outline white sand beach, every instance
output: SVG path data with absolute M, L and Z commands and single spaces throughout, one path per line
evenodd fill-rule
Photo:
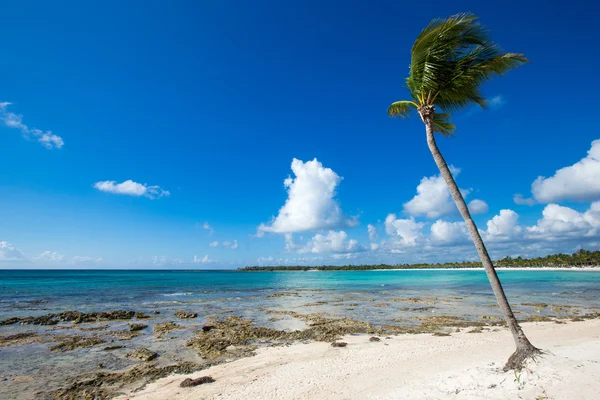
M 439 337 L 426 334 L 396 336 L 376 342 L 369 341 L 369 336 L 345 336 L 346 348 L 334 348 L 328 343 L 297 344 L 287 347 L 258 349 L 256 356 L 213 367 L 188 376 L 176 375 L 161 379 L 149 385 L 144 390 L 119 398 L 141 400 L 228 399 L 448 399 L 600 399 L 600 319 L 562 324 L 551 322 L 526 323 L 522 326 L 534 344 L 547 352 L 537 363 L 532 363 L 519 373 L 502 371 L 502 367 L 513 350 L 513 340 L 507 329 L 501 328 L 481 333 L 467 333 L 467 328 L 448 337 Z M 211 375 L 217 381 L 192 388 L 180 388 L 180 384 L 186 377 L 194 378 Z

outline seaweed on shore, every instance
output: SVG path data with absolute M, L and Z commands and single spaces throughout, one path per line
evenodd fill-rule
M 102 400 L 109 399 L 118 394 L 118 391 L 129 385 L 136 384 L 138 389 L 153 381 L 174 374 L 190 374 L 204 369 L 216 364 L 200 364 L 189 362 L 183 362 L 181 363 L 162 367 L 158 367 L 156 363 L 146 363 L 138 365 L 124 372 L 99 372 L 92 375 L 87 374 L 74 379 L 69 386 L 47 393 L 52 398 L 58 400 Z
M 47 335 L 39 334 L 35 332 L 25 332 L 11 335 L 0 336 L 0 347 L 17 346 L 30 344 L 35 343 L 45 342 L 52 341 Z
M 183 327 L 173 322 L 168 321 L 170 322 L 163 322 L 154 324 L 153 330 L 156 337 L 161 337 L 175 330 L 183 329 Z
M 85 322 L 92 322 L 116 320 L 130 320 L 134 318 L 141 319 L 146 319 L 151 317 L 141 312 L 137 312 L 129 310 L 117 310 L 113 311 L 109 311 L 85 313 L 77 311 L 67 311 L 59 313 L 54 313 L 41 316 L 14 317 L 0 321 L 0 326 L 16 324 L 27 325 L 31 324 L 36 325 L 55 325 L 60 322 L 71 322 L 77 324 Z
M 55 351 L 64 352 L 73 350 L 79 348 L 85 348 L 92 347 L 98 344 L 105 343 L 107 340 L 94 336 L 56 336 L 55 338 L 59 341 L 56 345 L 50 346 L 50 351 Z

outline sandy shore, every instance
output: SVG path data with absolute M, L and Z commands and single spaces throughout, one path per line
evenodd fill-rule
M 398 336 L 371 343 L 368 336 L 348 336 L 343 339 L 349 344 L 344 348 L 334 348 L 326 343 L 297 344 L 287 347 L 259 349 L 256 356 L 213 367 L 190 376 L 176 375 L 161 379 L 147 386 L 143 391 L 119 397 L 123 399 L 330 399 L 467 399 L 600 399 L 600 319 L 562 324 L 550 322 L 522 324 L 534 344 L 546 350 L 548 354 L 516 376 L 514 372 L 503 373 L 501 368 L 513 349 L 513 341 L 507 329 L 478 333 L 467 333 L 467 329 L 448 337 L 438 337 L 427 334 Z M 182 388 L 178 385 L 184 378 L 206 376 L 211 375 L 217 382 L 192 388 Z
M 596 272 L 600 272 L 600 266 L 595 266 L 591 267 L 495 267 L 495 270 L 500 271 L 579 271 Z M 413 268 L 381 269 L 375 269 L 371 271 L 414 271 L 435 270 L 448 271 L 481 270 L 485 269 L 482 267 L 467 267 L 463 268 Z

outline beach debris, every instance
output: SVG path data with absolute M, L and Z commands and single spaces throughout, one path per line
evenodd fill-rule
M 103 334 L 111 336 L 121 341 L 126 340 L 130 340 L 140 335 L 140 331 L 132 331 L 128 329 L 124 329 L 126 330 L 118 330 L 108 331 Z
M 305 307 L 312 307 L 324 305 L 328 304 L 330 302 L 324 301 L 318 301 L 314 303 L 309 303 L 302 305 Z
M 96 331 L 108 329 L 109 325 L 108 324 L 105 324 L 96 326 L 88 327 L 79 327 L 78 329 L 81 331 Z M 64 327 L 67 328 L 71 328 L 69 327 Z M 61 327 L 62 329 L 62 326 Z
M 146 348 L 139 348 L 132 352 L 126 354 L 125 357 L 134 359 L 138 359 L 144 361 L 151 361 L 157 358 L 158 357 L 158 353 L 152 351 Z
M 373 336 L 369 338 L 369 341 L 372 342 L 379 342 L 382 340 L 379 337 Z
M 139 331 L 144 329 L 148 327 L 148 325 L 140 323 L 131 323 L 129 326 L 129 328 L 130 332 Z
M 129 310 L 116 310 L 114 311 L 109 311 L 85 313 L 77 311 L 69 311 L 41 316 L 15 317 L 0 321 L 0 325 L 7 325 L 16 324 L 27 325 L 31 324 L 36 325 L 55 325 L 60 322 L 72 322 L 76 324 L 87 322 L 93 322 L 113 320 L 130 320 L 134 318 L 141 319 L 151 318 L 149 316 L 141 312 L 137 312 Z
M 483 332 L 483 328 L 481 327 L 478 327 L 474 328 L 468 331 L 467 333 L 481 333 Z
M 159 323 L 156 323 L 153 328 L 155 335 L 155 336 L 160 337 L 172 331 L 182 329 L 183 327 L 173 322 L 163 322 Z
M 434 309 L 434 307 L 401 307 L 400 310 L 403 311 L 412 311 L 419 312 L 428 311 L 432 309 Z
M 277 292 L 279 293 L 275 293 L 265 296 L 268 298 L 276 298 L 289 296 L 292 297 L 300 297 L 300 294 L 297 292 Z
M 103 348 L 104 351 L 109 351 L 118 349 L 125 348 L 125 346 L 119 345 L 115 345 L 113 346 L 108 346 Z
M 189 313 L 181 311 L 178 311 L 174 313 L 175 316 L 182 319 L 187 319 L 196 318 L 198 314 L 196 313 L 189 312 Z
M 216 364 L 201 364 L 190 362 L 184 362 L 159 368 L 156 363 L 150 362 L 134 366 L 134 367 L 124 372 L 113 372 L 101 371 L 96 373 L 91 378 L 89 374 L 85 374 L 75 379 L 69 386 L 52 391 L 48 393 L 49 397 L 58 400 L 68 400 L 91 399 L 96 400 L 113 398 L 115 392 L 129 384 L 139 382 L 145 384 L 173 374 L 192 374 Z
M 449 333 L 443 332 L 434 332 L 433 335 L 434 336 L 444 337 L 451 336 Z
M 538 308 L 543 308 L 548 307 L 548 304 L 544 303 L 521 303 L 522 306 L 526 306 Z
M 103 339 L 95 336 L 55 336 L 55 340 L 60 341 L 55 345 L 49 347 L 50 351 L 55 351 L 64 352 L 73 350 L 79 348 L 88 348 L 98 344 L 107 342 Z
M 25 332 L 23 333 L 14 334 L 12 335 L 0 336 L 0 347 L 17 346 L 48 341 L 52 341 L 45 335 L 39 334 L 35 332 Z
M 211 383 L 215 382 L 215 378 L 214 380 L 211 376 L 205 376 L 194 379 L 188 378 L 184 380 L 180 383 L 180 387 L 192 387 L 207 383 Z
M 345 347 L 349 344 L 348 343 L 340 341 L 335 341 L 337 342 L 332 342 L 331 345 L 333 347 Z

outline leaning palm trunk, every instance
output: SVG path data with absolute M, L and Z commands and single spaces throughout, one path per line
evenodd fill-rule
M 512 311 L 494 267 L 477 227 L 471 217 L 470 212 L 445 160 L 438 148 L 434 136 L 434 116 L 435 110 L 433 106 L 424 106 L 419 109 L 419 113 L 426 127 L 427 143 L 436 164 L 464 221 L 478 253 L 499 306 L 506 322 L 512 333 L 516 346 L 516 350 L 509 359 L 504 368 L 505 371 L 511 369 L 521 369 L 524 360 L 539 354 L 540 350 L 533 346 L 523 332 Z

